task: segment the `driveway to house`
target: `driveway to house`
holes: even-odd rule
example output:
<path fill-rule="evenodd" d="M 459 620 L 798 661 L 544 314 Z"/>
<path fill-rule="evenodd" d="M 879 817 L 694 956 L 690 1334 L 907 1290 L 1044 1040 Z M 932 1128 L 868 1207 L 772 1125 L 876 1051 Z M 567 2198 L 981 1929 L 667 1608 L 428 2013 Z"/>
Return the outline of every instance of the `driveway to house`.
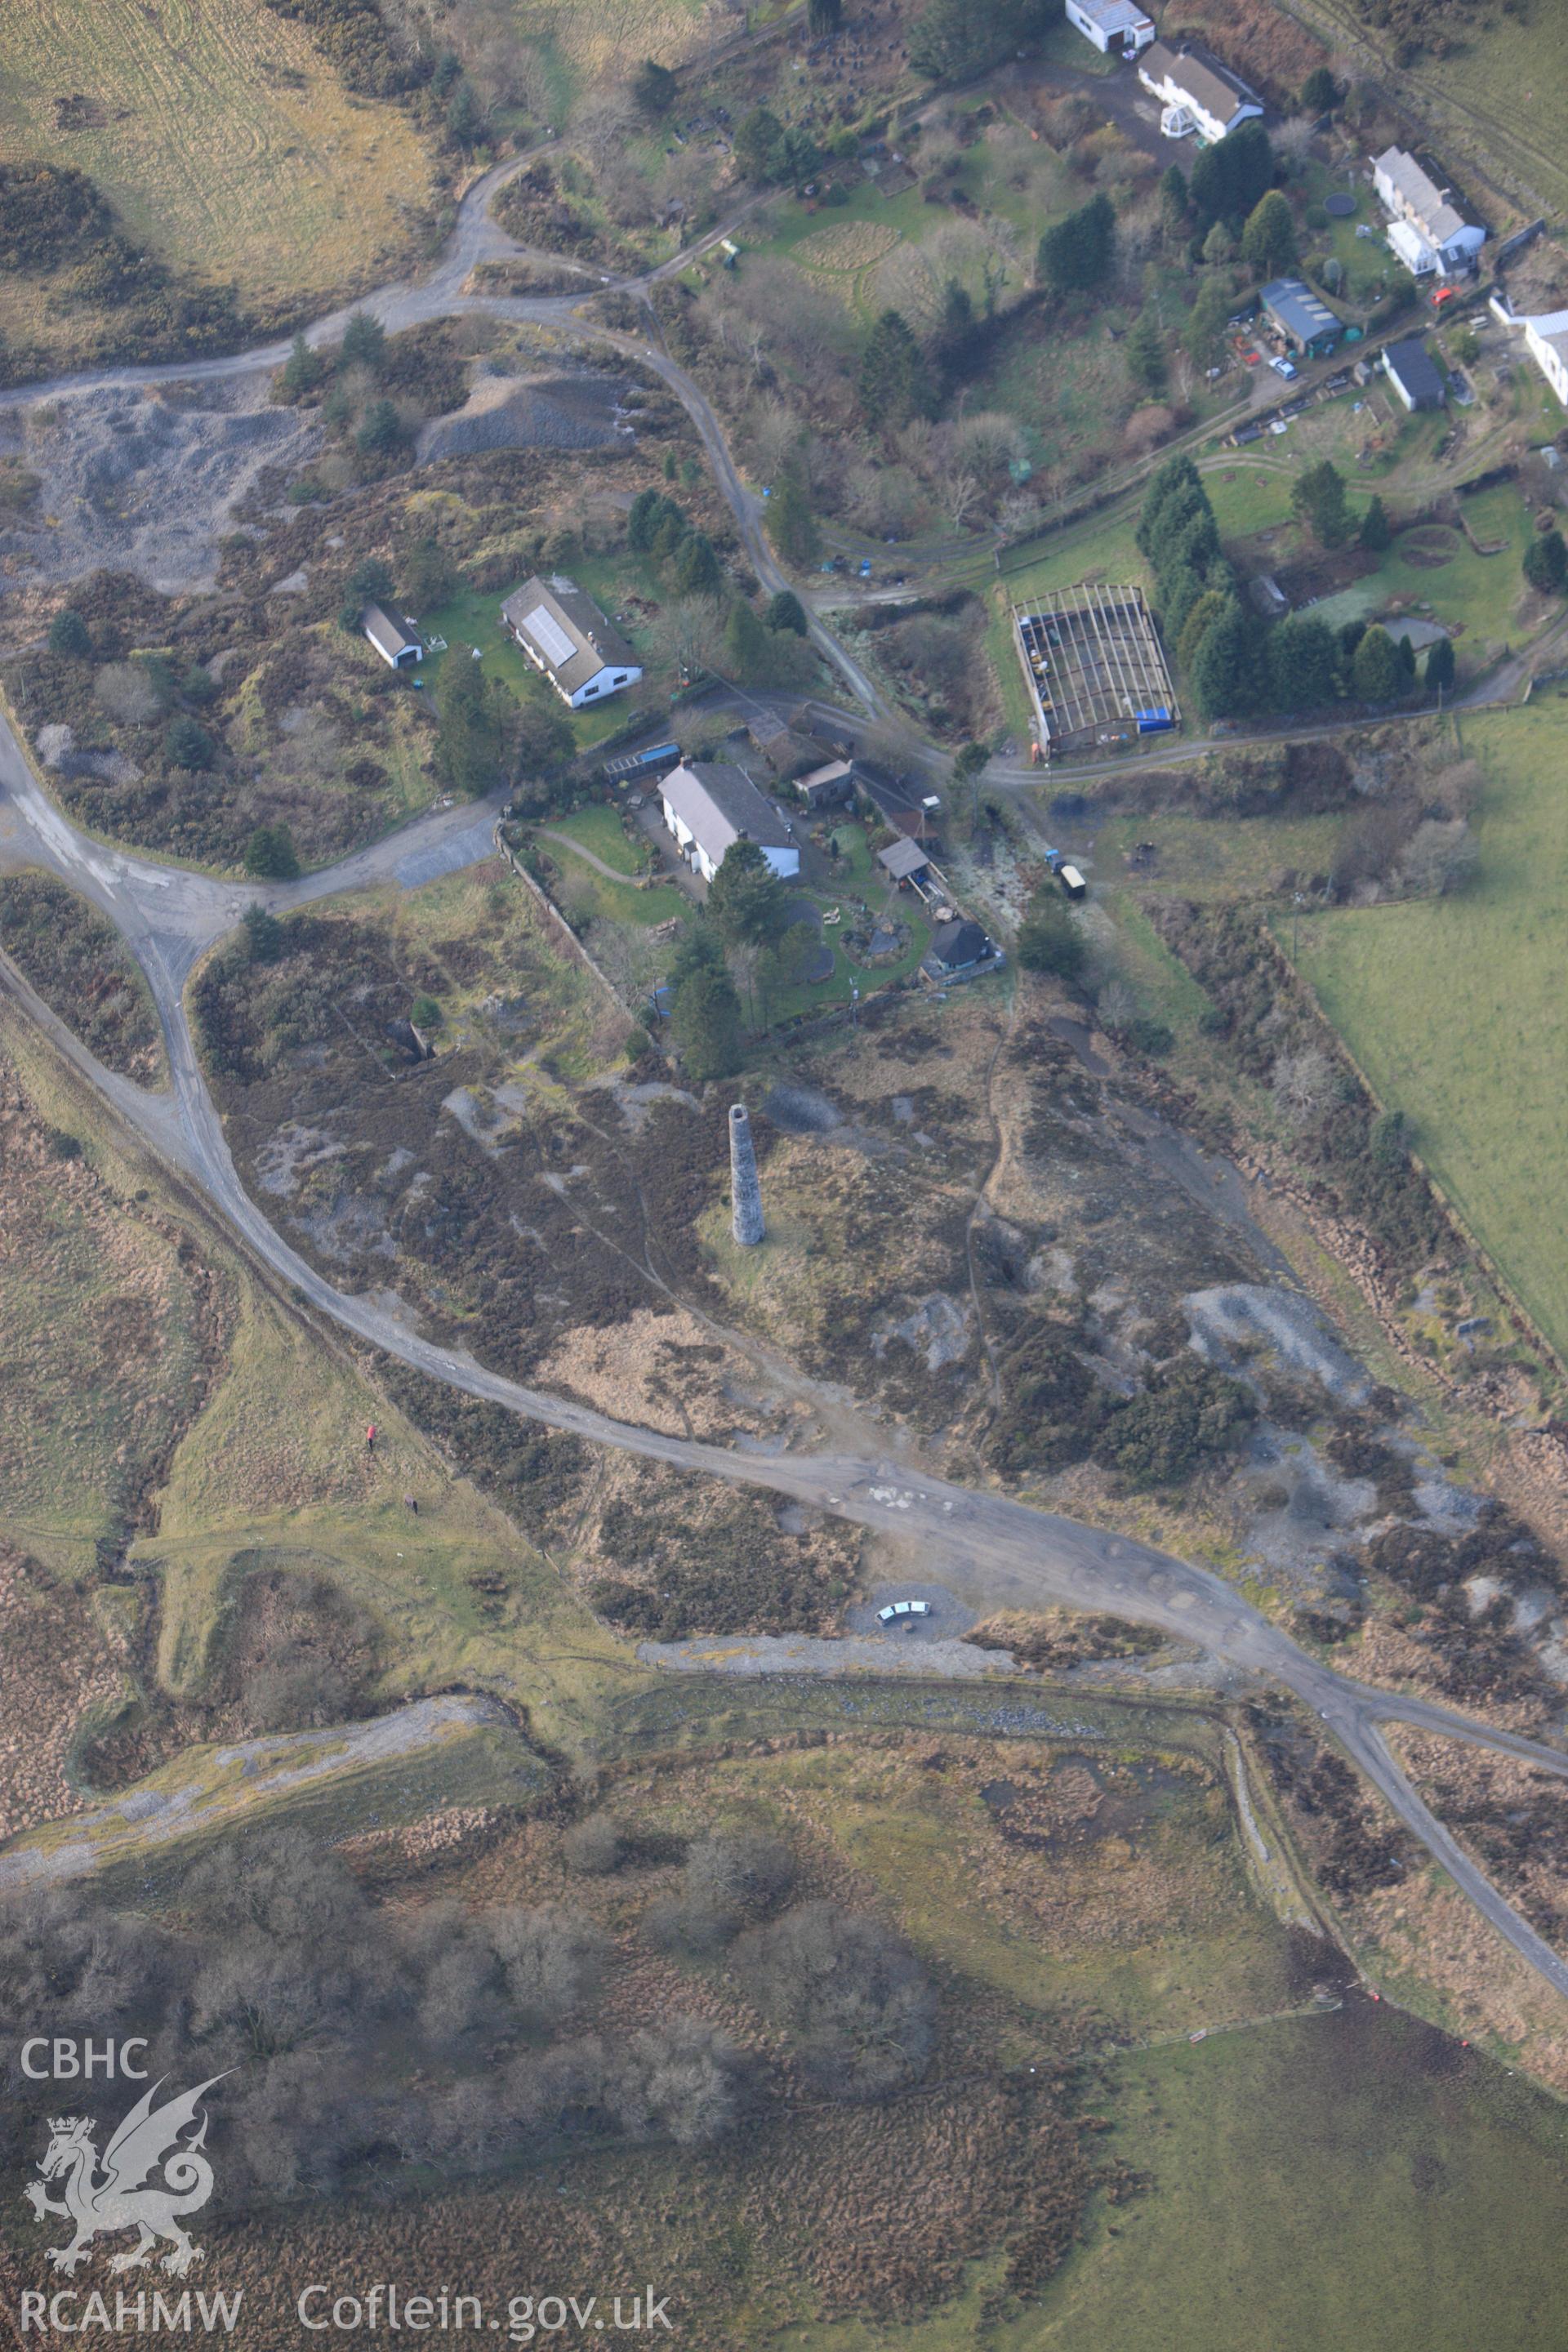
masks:
<path fill-rule="evenodd" d="M 1035 60 L 1016 64 L 1002 77 L 1003 89 L 1016 105 L 1025 106 L 1037 96 L 1058 97 L 1077 93 L 1089 99 L 1131 144 L 1163 165 L 1178 160 L 1188 169 L 1196 142 L 1168 140 L 1160 131 L 1161 105 L 1139 80 L 1136 66 L 1123 60 L 1109 74 Z M 1083 41 L 1085 56 L 1091 54 L 1088 40 Z"/>

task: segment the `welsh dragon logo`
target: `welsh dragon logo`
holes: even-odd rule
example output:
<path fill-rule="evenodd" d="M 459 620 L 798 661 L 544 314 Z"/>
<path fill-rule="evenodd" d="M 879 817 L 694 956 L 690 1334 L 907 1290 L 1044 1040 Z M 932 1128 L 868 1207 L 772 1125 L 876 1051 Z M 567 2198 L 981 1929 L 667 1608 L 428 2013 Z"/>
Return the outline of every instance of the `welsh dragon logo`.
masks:
<path fill-rule="evenodd" d="M 90 2116 L 51 2117 L 50 2140 L 37 2168 L 45 2181 L 63 2181 L 63 2200 L 51 2200 L 39 2181 L 29 2182 L 23 2192 L 38 2220 L 58 2214 L 75 2225 L 70 2243 L 47 2251 L 51 2266 L 70 2275 L 87 2257 L 94 2238 L 132 2229 L 139 2232 L 137 2242 L 111 2258 L 110 2271 L 122 2273 L 148 2263 L 159 2240 L 169 2242 L 171 2250 L 162 2260 L 163 2270 L 182 2276 L 205 2258 L 205 2250 L 193 2243 L 180 2219 L 205 2207 L 215 2186 L 211 2164 L 202 2152 L 207 2127 L 205 2113 L 193 2138 L 179 2137 L 197 2119 L 201 2101 L 221 2074 L 153 2109 L 161 2082 L 153 2085 L 124 2117 L 100 2158 L 93 2143 L 98 2126 Z"/>

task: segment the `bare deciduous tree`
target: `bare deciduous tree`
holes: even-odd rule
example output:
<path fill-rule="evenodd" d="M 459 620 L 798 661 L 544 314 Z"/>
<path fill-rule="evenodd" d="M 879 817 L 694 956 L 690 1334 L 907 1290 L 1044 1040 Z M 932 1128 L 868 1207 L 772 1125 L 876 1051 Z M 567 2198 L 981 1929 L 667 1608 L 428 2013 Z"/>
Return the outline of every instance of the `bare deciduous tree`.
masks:
<path fill-rule="evenodd" d="M 688 597 L 667 601 L 649 624 L 647 633 L 652 649 L 663 665 L 689 677 L 711 665 L 721 652 L 721 632 L 717 605 L 708 597 Z"/>
<path fill-rule="evenodd" d="M 804 2067 L 828 2095 L 847 2099 L 883 2098 L 920 2079 L 929 2060 L 934 2032 L 934 2001 L 923 1971 L 910 1950 L 879 1922 L 823 1901 L 800 1906 L 764 1927 L 749 1931 L 735 1948 L 735 1964 L 762 2008 L 790 2032 Z"/>
<path fill-rule="evenodd" d="M 1399 876 L 1405 888 L 1416 895 L 1447 895 L 1463 887 L 1475 873 L 1479 849 L 1464 819 L 1445 820 L 1428 819 L 1420 824 L 1399 857 Z"/>
<path fill-rule="evenodd" d="M 1275 1100 L 1288 1118 L 1295 1125 L 1306 1126 L 1327 1108 L 1335 1090 L 1337 1073 L 1328 1055 L 1317 1046 L 1307 1046 L 1296 1052 L 1279 1055 L 1275 1063 L 1271 1081 Z"/>
<path fill-rule="evenodd" d="M 115 723 L 141 728 L 156 720 L 167 706 L 155 682 L 142 667 L 133 663 L 112 663 L 100 667 L 94 679 L 94 698 Z"/>
<path fill-rule="evenodd" d="M 678 2017 L 660 2026 L 635 2034 L 617 2071 L 615 2096 L 622 2129 L 636 2138 L 668 2137 L 683 2147 L 707 2146 L 725 2134 L 739 2119 L 747 2069 L 742 2049 L 721 2029 L 697 2017 Z"/>
<path fill-rule="evenodd" d="M 484 1916 L 484 1930 L 500 1963 L 508 1993 L 516 2013 L 527 2030 L 540 2032 L 559 2024 L 598 1984 L 607 1944 L 599 1931 L 554 1905 L 495 1910 Z"/>
<path fill-rule="evenodd" d="M 585 1876 L 607 1875 L 617 1870 L 626 1857 L 627 1842 L 624 1827 L 612 1814 L 595 1811 L 572 1825 L 563 1837 L 563 1855 L 571 1870 Z"/>
<path fill-rule="evenodd" d="M 1314 140 L 1314 124 L 1307 115 L 1295 115 L 1270 131 L 1271 142 L 1276 154 L 1285 160 L 1293 175 L 1300 171 L 1310 156 Z"/>
<path fill-rule="evenodd" d="M 1096 1007 L 1100 1024 L 1109 1036 L 1120 1038 L 1137 1016 L 1137 1000 L 1131 987 L 1121 979 L 1111 979 L 1099 992 Z"/>

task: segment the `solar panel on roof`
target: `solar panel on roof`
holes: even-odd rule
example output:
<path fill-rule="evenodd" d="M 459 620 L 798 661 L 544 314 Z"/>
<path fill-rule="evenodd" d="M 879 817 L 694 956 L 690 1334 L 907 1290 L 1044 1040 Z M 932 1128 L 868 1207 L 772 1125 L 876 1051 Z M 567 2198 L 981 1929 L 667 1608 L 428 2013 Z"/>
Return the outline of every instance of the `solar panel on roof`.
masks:
<path fill-rule="evenodd" d="M 573 641 L 546 606 L 542 604 L 531 611 L 525 618 L 523 625 L 552 664 L 560 667 L 573 658 L 577 650 Z"/>

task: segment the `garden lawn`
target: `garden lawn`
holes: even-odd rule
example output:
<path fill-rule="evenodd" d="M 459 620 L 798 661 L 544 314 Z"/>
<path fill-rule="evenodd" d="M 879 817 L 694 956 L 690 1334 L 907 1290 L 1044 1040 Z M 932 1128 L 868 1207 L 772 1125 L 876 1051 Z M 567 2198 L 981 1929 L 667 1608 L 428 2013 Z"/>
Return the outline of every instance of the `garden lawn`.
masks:
<path fill-rule="evenodd" d="M 616 809 L 601 803 L 589 803 L 563 817 L 549 820 L 549 829 L 553 833 L 566 835 L 592 852 L 601 862 L 635 879 L 643 869 L 635 845 L 628 839 Z"/>
<path fill-rule="evenodd" d="M 1405 552 L 1406 534 L 1398 532 L 1377 571 L 1314 607 L 1316 614 L 1336 626 L 1347 620 L 1430 606 L 1430 616 L 1457 635 L 1458 654 L 1484 659 L 1504 642 L 1516 642 L 1521 634 L 1517 615 L 1524 594 L 1521 563 L 1531 527 L 1521 496 L 1510 488 L 1488 508 L 1487 532 L 1507 540 L 1497 554 L 1482 555 L 1457 528 L 1452 534 L 1453 560 L 1428 569 Z"/>
<path fill-rule="evenodd" d="M 566 912 L 641 930 L 690 914 L 689 903 L 672 883 L 642 891 L 631 883 L 613 883 L 584 860 L 579 860 L 557 840 L 546 839 L 540 845 L 555 865 L 561 879 L 555 894 Z"/>
<path fill-rule="evenodd" d="M 1381 1098 L 1409 1119 L 1416 1147 L 1478 1239 L 1555 1349 L 1568 1353 L 1568 1262 L 1561 1240 L 1568 1216 L 1568 1002 L 1561 978 L 1568 953 L 1568 841 L 1561 819 L 1562 774 L 1568 761 L 1568 700 L 1553 696 L 1518 711 L 1466 719 L 1462 741 L 1486 770 L 1488 785 L 1477 823 L 1481 866 L 1474 885 L 1458 898 L 1321 914 L 1301 929 L 1301 967 Z"/>
<path fill-rule="evenodd" d="M 538 676 L 500 620 L 502 593 L 467 589 L 436 610 L 417 615 L 421 633 L 427 638 L 439 635 L 447 641 L 447 652 L 427 655 L 421 667 L 428 688 L 436 688 L 445 663 L 464 648 L 476 648 L 481 653 L 488 676 L 500 677 L 521 700 L 538 688 Z"/>
<path fill-rule="evenodd" d="M 422 633 L 447 639 L 447 652 L 427 656 L 422 668 L 428 688 L 436 690 L 443 665 L 460 648 L 478 648 L 488 676 L 500 678 L 520 702 L 553 696 L 552 690 L 533 667 L 500 621 L 500 607 L 510 590 L 500 593 L 466 590 L 435 610 L 418 616 Z M 636 713 L 638 689 L 614 695 L 606 702 L 567 713 L 578 749 L 587 749 L 620 730 Z M 596 567 L 582 566 L 572 575 L 603 604 L 605 600 L 586 575 Z"/>
<path fill-rule="evenodd" d="M 1345 273 L 1343 285 L 1331 299 L 1352 312 L 1373 305 L 1395 280 L 1402 268 L 1386 244 L 1387 223 L 1373 192 L 1365 184 L 1347 179 L 1347 173 L 1310 158 L 1299 185 L 1308 205 L 1321 205 L 1327 194 L 1350 193 L 1357 201 L 1357 213 L 1343 219 L 1331 217 L 1327 229 L 1300 228 L 1299 233 L 1305 255 L 1331 254 L 1339 260 Z M 1358 236 L 1357 228 L 1368 225 L 1374 231 L 1371 237 Z"/>

